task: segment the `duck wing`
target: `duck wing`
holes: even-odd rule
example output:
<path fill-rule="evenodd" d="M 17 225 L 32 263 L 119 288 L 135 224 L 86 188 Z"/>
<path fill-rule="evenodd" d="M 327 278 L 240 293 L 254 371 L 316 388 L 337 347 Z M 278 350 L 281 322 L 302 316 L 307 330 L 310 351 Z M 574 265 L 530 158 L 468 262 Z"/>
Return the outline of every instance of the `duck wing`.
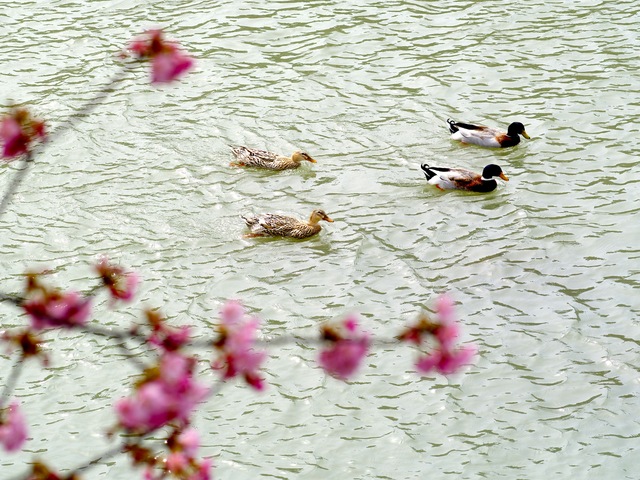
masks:
<path fill-rule="evenodd" d="M 242 146 L 231 146 L 232 150 L 237 159 L 242 162 L 247 164 L 266 163 L 272 163 L 279 159 L 279 155 L 264 150 L 254 149 Z"/>

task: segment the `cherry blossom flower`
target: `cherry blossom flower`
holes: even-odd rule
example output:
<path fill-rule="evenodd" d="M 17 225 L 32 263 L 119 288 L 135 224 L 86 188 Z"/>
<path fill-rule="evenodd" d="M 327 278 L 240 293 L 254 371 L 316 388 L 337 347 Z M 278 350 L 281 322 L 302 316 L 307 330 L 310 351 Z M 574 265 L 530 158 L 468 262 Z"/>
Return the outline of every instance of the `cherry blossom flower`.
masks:
<path fill-rule="evenodd" d="M 73 291 L 67 292 L 61 292 L 54 290 L 43 289 L 31 299 L 25 302 L 22 306 L 24 310 L 29 316 L 34 329 L 42 329 L 52 327 L 72 328 L 86 324 L 91 313 L 91 300 L 83 297 L 78 293 Z"/>
<path fill-rule="evenodd" d="M 421 373 L 426 373 L 434 370 L 443 374 L 450 374 L 455 372 L 472 359 L 477 349 L 471 344 L 455 350 L 455 341 L 459 338 L 460 331 L 456 320 L 452 301 L 448 295 L 441 295 L 436 303 L 436 321 L 431 320 L 427 315 L 421 315 L 417 322 L 405 329 L 397 338 L 402 341 L 409 342 L 421 347 L 425 342 L 425 338 L 430 338 L 433 345 L 432 350 L 419 356 L 415 364 L 417 371 Z"/>
<path fill-rule="evenodd" d="M 18 403 L 14 402 L 4 409 L 0 409 L 0 443 L 7 452 L 14 452 L 20 450 L 27 439 L 27 429 L 25 420 Z"/>
<path fill-rule="evenodd" d="M 20 155 L 28 152 L 31 144 L 37 138 L 44 139 L 46 136 L 44 123 L 39 120 L 33 119 L 28 110 L 20 108 L 16 108 L 9 114 L 0 120 L 0 139 L 3 144 L 2 157 L 9 159 L 14 158 Z"/>
<path fill-rule="evenodd" d="M 241 375 L 249 385 L 257 390 L 264 390 L 264 380 L 257 373 L 266 357 L 266 352 L 255 350 L 256 337 L 260 322 L 258 318 L 251 318 L 247 317 L 241 304 L 231 301 L 224 306 L 221 315 L 221 324 L 219 328 L 219 337 L 214 343 L 214 347 L 218 350 L 219 354 L 212 364 L 213 369 L 222 370 L 222 376 L 225 380 Z"/>
<path fill-rule="evenodd" d="M 102 256 L 95 266 L 95 270 L 100 276 L 104 286 L 108 288 L 113 301 L 120 300 L 126 302 L 132 301 L 139 283 L 139 278 L 137 274 L 133 272 L 127 272 L 120 266 L 109 263 L 109 258 Z"/>
<path fill-rule="evenodd" d="M 434 370 L 445 375 L 455 373 L 463 366 L 469 363 L 476 353 L 476 348 L 472 345 L 467 345 L 455 351 L 445 348 L 437 348 L 428 354 L 419 357 L 415 364 L 417 371 L 421 373 L 427 373 Z"/>
<path fill-rule="evenodd" d="M 193 59 L 182 53 L 175 44 L 167 42 L 163 37 L 162 30 L 148 30 L 143 37 L 136 39 L 130 44 L 129 49 L 136 56 L 141 59 L 151 59 L 152 65 L 152 83 L 169 83 L 176 79 L 188 71 L 193 67 L 194 63 Z"/>
<path fill-rule="evenodd" d="M 352 315 L 346 318 L 338 328 L 331 325 L 325 325 L 322 329 L 322 333 L 323 339 L 330 342 L 330 345 L 322 350 L 319 355 L 319 362 L 321 366 L 326 372 L 335 377 L 342 380 L 347 380 L 357 369 L 368 352 L 370 345 L 369 335 L 366 333 L 358 332 L 358 318 Z"/>
<path fill-rule="evenodd" d="M 175 421 L 186 424 L 197 404 L 201 402 L 208 394 L 208 389 L 196 381 L 193 376 L 196 360 L 176 352 L 164 352 L 160 359 L 159 365 L 146 371 L 144 379 L 138 384 L 135 394 L 131 397 L 123 398 L 116 403 L 116 409 L 120 424 L 127 431 L 133 433 L 148 433 L 169 423 Z"/>

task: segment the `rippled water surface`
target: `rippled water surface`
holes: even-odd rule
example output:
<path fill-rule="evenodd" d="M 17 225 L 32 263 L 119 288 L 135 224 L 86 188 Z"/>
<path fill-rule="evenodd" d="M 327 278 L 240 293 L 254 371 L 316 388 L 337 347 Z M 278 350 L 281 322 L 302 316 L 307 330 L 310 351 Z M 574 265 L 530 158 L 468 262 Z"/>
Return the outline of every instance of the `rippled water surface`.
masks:
<path fill-rule="evenodd" d="M 289 478 L 337 479 L 504 478 L 636 479 L 640 439 L 638 384 L 640 248 L 640 149 L 639 4 L 631 1 L 534 1 L 517 4 L 476 1 L 298 2 L 113 1 L 65 2 L 54 0 L 0 3 L 0 103 L 25 103 L 61 133 L 37 153 L 36 161 L 0 223 L 0 278 L 3 292 L 18 292 L 26 269 L 51 267 L 53 283 L 82 290 L 92 285 L 90 265 L 100 253 L 138 270 L 145 281 L 139 299 L 131 307 L 109 312 L 106 300 L 99 305 L 93 321 L 120 327 L 140 317 L 143 306 L 160 307 L 174 324 L 191 324 L 206 339 L 225 299 L 238 298 L 263 320 L 267 334 L 311 335 L 320 322 L 358 311 L 369 331 L 389 337 L 447 290 L 455 300 L 464 327 L 463 339 L 479 346 L 476 364 L 459 375 L 418 377 L 412 370 L 413 351 L 381 347 L 372 352 L 357 379 L 346 385 L 324 376 L 315 365 L 315 350 L 296 344 L 274 350 L 265 372 L 270 388 L 261 396 L 233 383 L 206 404 L 197 420 L 206 455 L 215 456 L 215 476 L 222 479 Z M 1 479 L 21 474 L 34 456 L 70 469 L 105 449 L 112 402 L 128 393 L 136 371 L 112 342 L 75 333 L 52 333 L 50 369 L 28 364 L 15 393 L 24 405 L 33 437 L 21 454 L 0 457 Z M 176 86 L 151 87 L 145 66 L 130 68 L 103 105 L 80 120 L 73 112 L 100 92 L 121 69 L 118 52 L 136 33 L 158 25 L 197 59 L 197 69 Z M 336 220 L 308 241 L 246 240 L 240 214 L 278 211 L 304 217 L 319 205 Z M 489 194 L 443 193 L 428 187 L 418 165 L 423 161 L 478 169 L 498 162 L 511 179 Z M 514 148 L 497 151 L 459 145 L 448 139 L 447 117 L 506 127 L 510 121 L 522 120 L 532 138 Z M 277 173 L 231 168 L 228 144 L 243 144 L 285 153 L 302 148 L 319 161 L 296 170 Z M 86 473 L 86 478 L 131 478 L 127 459 L 117 457 Z M 0 304 L 1 326 L 12 327 L 24 322 L 8 304 Z M 6 190 L 18 164 L 0 164 L 0 189 Z M 0 364 L 5 373 L 13 361 L 3 353 Z M 203 366 L 203 379 L 215 379 Z"/>

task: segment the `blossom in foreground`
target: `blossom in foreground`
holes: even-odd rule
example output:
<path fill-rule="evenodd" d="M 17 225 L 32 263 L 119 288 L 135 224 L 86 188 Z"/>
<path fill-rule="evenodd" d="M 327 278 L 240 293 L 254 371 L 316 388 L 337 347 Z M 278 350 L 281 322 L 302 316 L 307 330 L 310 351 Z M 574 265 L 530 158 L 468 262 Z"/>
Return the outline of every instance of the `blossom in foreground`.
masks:
<path fill-rule="evenodd" d="M 123 268 L 117 265 L 110 263 L 107 257 L 101 257 L 95 266 L 95 270 L 100 276 L 103 284 L 109 291 L 113 301 L 120 300 L 126 302 L 133 300 L 140 279 L 136 273 L 127 271 Z"/>
<path fill-rule="evenodd" d="M 180 349 L 189 342 L 191 331 L 189 326 L 172 327 L 167 325 L 163 316 L 157 310 L 146 310 L 146 320 L 151 329 L 151 334 L 148 339 L 149 343 L 167 352 L 176 351 Z"/>
<path fill-rule="evenodd" d="M 182 53 L 175 44 L 168 42 L 164 39 L 162 30 L 149 30 L 141 37 L 136 39 L 130 44 L 129 49 L 135 56 L 141 59 L 150 59 L 152 63 L 152 83 L 168 83 L 174 81 L 193 67 L 194 63 L 193 59 Z"/>
<path fill-rule="evenodd" d="M 326 348 L 322 349 L 319 355 L 319 362 L 321 366 L 326 372 L 335 377 L 342 380 L 348 379 L 357 369 L 367 354 L 370 346 L 370 339 L 367 333 L 359 332 L 358 319 L 354 316 L 348 316 L 339 326 L 329 325 L 322 326 L 322 336 L 324 340 L 330 343 Z"/>
<path fill-rule="evenodd" d="M 191 415 L 195 408 L 208 394 L 208 389 L 196 381 L 194 377 L 195 359 L 176 352 L 166 352 L 161 357 L 158 365 L 145 371 L 145 377 L 138 385 L 134 395 L 120 400 L 116 403 L 116 410 L 120 425 L 130 433 L 148 433 L 169 423 L 176 421 L 182 424 L 188 423 Z"/>
<path fill-rule="evenodd" d="M 29 151 L 31 143 L 38 138 L 44 139 L 46 135 L 44 122 L 34 119 L 28 110 L 20 108 L 16 108 L 9 114 L 4 117 L 0 120 L 0 140 L 3 146 L 2 157 L 9 159 L 14 158 Z"/>
<path fill-rule="evenodd" d="M 266 353 L 256 349 L 257 334 L 260 322 L 258 318 L 251 318 L 247 316 L 241 304 L 230 300 L 223 308 L 221 315 L 221 323 L 218 328 L 219 336 L 214 345 L 218 352 L 218 356 L 212 363 L 213 368 L 221 371 L 224 380 L 238 376 L 242 376 L 249 385 L 257 390 L 264 390 L 264 381 L 258 372 L 266 357 Z"/>
<path fill-rule="evenodd" d="M 27 439 L 27 429 L 25 419 L 17 402 L 13 402 L 6 409 L 0 409 L 0 443 L 7 452 L 14 452 L 20 450 Z"/>
<path fill-rule="evenodd" d="M 62 292 L 48 288 L 40 285 L 37 289 L 31 291 L 29 299 L 23 303 L 22 307 L 31 320 L 32 325 L 34 329 L 42 329 L 52 327 L 72 328 L 86 324 L 91 313 L 91 303 L 90 299 L 84 298 L 78 293 L 73 291 L 67 292 Z"/>
<path fill-rule="evenodd" d="M 16 347 L 20 350 L 22 359 L 33 357 L 40 357 L 42 363 L 45 367 L 49 365 L 49 357 L 42 347 L 43 343 L 44 343 L 41 337 L 29 328 L 17 331 L 14 333 L 7 331 L 3 332 L 0 336 L 0 340 Z"/>
<path fill-rule="evenodd" d="M 427 373 L 434 370 L 445 375 L 454 373 L 460 369 L 463 365 L 468 364 L 476 353 L 476 349 L 472 344 L 456 349 L 455 344 L 460 334 L 451 298 L 446 295 L 441 295 L 436 303 L 436 321 L 431 320 L 427 315 L 421 315 L 417 322 L 407 328 L 398 336 L 399 340 L 421 346 L 425 343 L 425 337 L 429 337 L 433 343 L 433 348 L 427 353 L 421 354 L 415 364 L 416 370 L 421 373 Z"/>
<path fill-rule="evenodd" d="M 441 348 L 436 348 L 431 352 L 418 358 L 415 365 L 418 372 L 423 373 L 427 373 L 434 370 L 445 375 L 455 373 L 463 366 L 469 363 L 476 353 L 476 348 L 471 345 L 467 345 L 456 350 Z"/>

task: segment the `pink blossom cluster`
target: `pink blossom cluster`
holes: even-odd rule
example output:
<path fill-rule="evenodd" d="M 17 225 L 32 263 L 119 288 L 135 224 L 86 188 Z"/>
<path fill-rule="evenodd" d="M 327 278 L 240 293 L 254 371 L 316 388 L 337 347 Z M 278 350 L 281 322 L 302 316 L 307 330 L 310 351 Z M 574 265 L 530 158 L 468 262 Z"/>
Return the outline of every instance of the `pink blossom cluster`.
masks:
<path fill-rule="evenodd" d="M 208 393 L 208 389 L 196 381 L 194 374 L 196 363 L 195 359 L 178 352 L 164 352 L 160 357 L 157 365 L 146 370 L 143 378 L 137 385 L 134 395 L 119 400 L 116 404 L 116 410 L 120 426 L 128 432 L 141 434 L 148 433 L 172 422 L 187 424 L 197 404 L 204 400 Z"/>
<path fill-rule="evenodd" d="M 455 348 L 455 343 L 459 336 L 459 329 L 455 317 L 452 299 L 445 295 L 441 295 L 437 301 L 436 308 L 437 322 L 433 322 L 425 315 L 421 316 L 416 323 L 405 330 L 398 338 L 403 341 L 422 346 L 427 335 L 433 339 L 435 346 L 427 353 L 420 355 L 415 365 L 419 373 L 427 373 L 434 370 L 443 374 L 451 374 L 459 370 L 463 365 L 468 364 L 477 351 L 473 345 L 467 345 L 460 348 Z"/>
<path fill-rule="evenodd" d="M 7 407 L 0 410 L 0 443 L 7 452 L 14 452 L 20 450 L 27 439 L 27 429 L 25 419 L 17 402 L 13 402 Z"/>
<path fill-rule="evenodd" d="M 9 159 L 14 158 L 29 151 L 30 146 L 32 142 L 39 138 L 44 139 L 46 135 L 44 122 L 34 119 L 28 110 L 20 108 L 16 108 L 9 114 L 3 117 L 0 121 L 0 140 L 3 144 L 2 157 Z"/>
<path fill-rule="evenodd" d="M 33 328 L 37 330 L 53 327 L 71 328 L 84 325 L 88 320 L 91 313 L 91 300 L 84 297 L 75 291 L 63 292 L 48 287 L 41 283 L 37 274 L 30 274 L 27 278 L 27 299 L 23 302 L 22 307 L 29 317 Z"/>
<path fill-rule="evenodd" d="M 224 381 L 241 375 L 249 385 L 257 390 L 263 390 L 265 386 L 264 381 L 258 372 L 266 357 L 266 352 L 256 350 L 256 337 L 260 322 L 256 317 L 251 318 L 246 315 L 243 307 L 239 302 L 229 301 L 224 306 L 221 313 L 221 323 L 218 328 L 219 337 L 215 340 L 214 345 L 218 352 L 218 356 L 212 363 L 213 368 L 221 371 Z"/>
<path fill-rule="evenodd" d="M 162 480 L 168 474 L 175 478 L 183 480 L 209 480 L 212 478 L 211 473 L 211 468 L 213 463 L 211 459 L 198 459 L 197 455 L 200 444 L 199 436 L 196 430 L 192 428 L 174 431 L 167 441 L 167 445 L 169 449 L 169 454 L 164 458 L 159 458 L 156 456 L 147 460 L 147 466 L 143 478 L 146 480 Z"/>
<path fill-rule="evenodd" d="M 175 44 L 167 42 L 163 37 L 163 30 L 156 29 L 147 31 L 141 38 L 136 39 L 130 44 L 129 49 L 135 56 L 141 59 L 151 59 L 152 65 L 152 83 L 167 83 L 173 81 L 192 68 L 194 64 L 193 59 L 187 56 L 180 51 Z"/>
<path fill-rule="evenodd" d="M 167 325 L 163 316 L 157 310 L 146 310 L 146 320 L 148 325 L 151 329 L 151 333 L 148 338 L 148 343 L 163 350 L 169 352 L 178 350 L 187 344 L 190 338 L 191 329 L 187 326 L 173 327 Z"/>
<path fill-rule="evenodd" d="M 109 290 L 111 297 L 113 301 L 122 300 L 120 301 L 128 302 L 132 300 L 135 294 L 139 281 L 138 275 L 134 272 L 129 272 L 120 266 L 110 263 L 107 257 L 101 257 L 94 267 L 96 271 L 100 276 L 104 286 Z"/>
<path fill-rule="evenodd" d="M 319 352 L 319 362 L 322 368 L 329 374 L 344 381 L 354 374 L 369 351 L 370 345 L 369 333 L 360 332 L 358 319 L 354 314 L 346 318 L 339 325 L 324 325 L 322 328 L 322 338 L 330 344 Z"/>

